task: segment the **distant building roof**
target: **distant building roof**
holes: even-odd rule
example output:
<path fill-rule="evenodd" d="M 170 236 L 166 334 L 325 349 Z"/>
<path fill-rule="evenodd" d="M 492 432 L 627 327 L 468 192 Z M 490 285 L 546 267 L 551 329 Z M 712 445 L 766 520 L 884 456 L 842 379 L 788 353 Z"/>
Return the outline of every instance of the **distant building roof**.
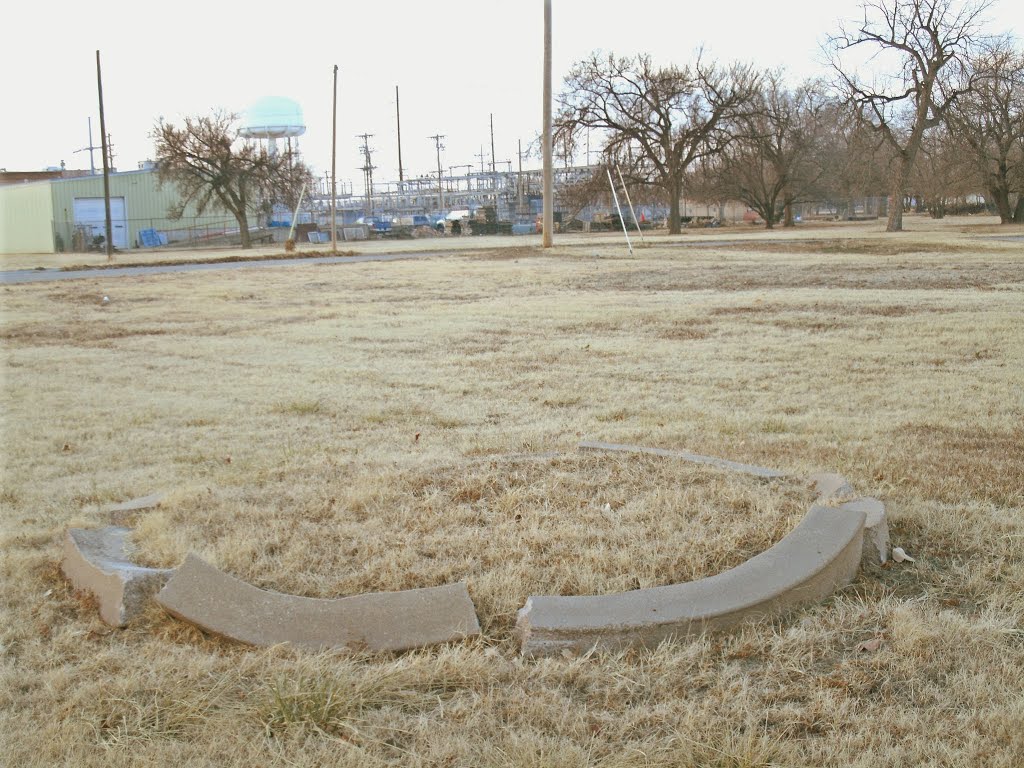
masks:
<path fill-rule="evenodd" d="M 70 170 L 70 169 L 51 171 L 9 171 L 5 170 L 0 171 L 0 185 L 57 179 L 74 178 L 89 176 L 91 172 L 88 170 Z"/>

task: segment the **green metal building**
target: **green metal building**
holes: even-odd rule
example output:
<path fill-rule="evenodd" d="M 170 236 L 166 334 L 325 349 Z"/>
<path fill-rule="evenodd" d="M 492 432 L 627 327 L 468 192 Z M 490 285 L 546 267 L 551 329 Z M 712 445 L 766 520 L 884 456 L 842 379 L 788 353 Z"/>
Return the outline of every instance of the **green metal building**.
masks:
<path fill-rule="evenodd" d="M 95 239 L 105 234 L 104 192 L 102 175 L 0 185 L 0 254 L 33 253 L 51 253 L 63 251 L 83 251 L 95 246 Z M 176 188 L 169 184 L 159 188 L 154 168 L 110 174 L 111 213 L 114 247 L 120 250 L 145 247 L 144 242 L 151 244 L 182 243 L 194 244 L 237 228 L 234 218 L 224 213 L 210 212 L 200 218 L 190 205 L 180 219 L 170 219 L 167 212 L 180 200 Z"/>

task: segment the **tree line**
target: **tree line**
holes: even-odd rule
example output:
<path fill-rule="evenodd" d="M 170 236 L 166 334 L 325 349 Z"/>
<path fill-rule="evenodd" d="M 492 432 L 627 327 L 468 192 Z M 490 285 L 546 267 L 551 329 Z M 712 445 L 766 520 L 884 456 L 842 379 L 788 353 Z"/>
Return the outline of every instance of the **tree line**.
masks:
<path fill-rule="evenodd" d="M 656 65 L 647 54 L 623 57 L 595 53 L 572 67 L 558 101 L 555 142 L 571 151 L 592 130 L 602 137 L 604 163 L 618 165 L 629 185 L 642 195 L 645 189 L 667 205 L 669 232 L 679 233 L 681 197 L 714 203 L 738 199 L 757 212 L 769 228 L 780 222 L 792 226 L 794 207 L 799 203 L 879 195 L 889 197 L 887 231 L 901 231 L 904 208 L 911 197 L 934 216 L 942 216 L 953 200 L 980 191 L 996 209 L 1003 223 L 1024 222 L 1024 55 L 1009 36 L 991 34 L 983 28 L 984 0 L 962 3 L 955 0 L 864 0 L 862 22 L 837 29 L 824 44 L 831 75 L 791 84 L 782 70 L 761 71 L 748 64 L 710 62 L 702 52 L 690 65 Z M 886 63 L 885 71 L 874 70 L 869 80 L 860 73 L 864 63 L 874 57 Z M 580 204 L 601 186 L 596 182 L 570 195 Z"/>
<path fill-rule="evenodd" d="M 888 197 L 887 230 L 899 231 L 908 200 L 940 217 L 953 201 L 981 191 L 1005 223 L 1024 223 L 1024 54 L 1010 36 L 989 34 L 983 16 L 991 0 L 862 0 L 862 20 L 830 33 L 824 45 L 830 75 L 793 84 L 782 70 L 762 71 L 747 63 L 718 63 L 699 53 L 694 63 L 658 65 L 646 54 L 622 57 L 595 53 L 572 66 L 558 100 L 555 141 L 569 156 L 592 130 L 597 132 L 606 166 L 618 165 L 635 198 L 667 204 L 669 232 L 681 230 L 681 199 L 718 203 L 737 199 L 756 211 L 769 227 L 794 224 L 794 210 L 800 203 Z M 249 215 L 281 203 L 293 207 L 312 174 L 299 160 L 240 138 L 235 115 L 216 112 L 210 117 L 186 118 L 180 126 L 160 121 L 154 130 L 159 179 L 177 186 L 182 198 L 172 217 L 191 203 L 200 214 L 213 204 L 235 215 L 243 247 L 249 247 Z M 578 210 L 604 192 L 603 172 L 583 184 L 562 191 L 562 203 Z M 869 80 L 861 74 L 866 61 L 872 72 Z"/>

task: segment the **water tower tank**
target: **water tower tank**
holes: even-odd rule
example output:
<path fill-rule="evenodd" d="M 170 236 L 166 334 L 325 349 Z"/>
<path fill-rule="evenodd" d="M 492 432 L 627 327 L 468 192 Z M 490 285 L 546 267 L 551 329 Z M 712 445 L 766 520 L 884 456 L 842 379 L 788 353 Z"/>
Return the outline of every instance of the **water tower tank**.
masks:
<path fill-rule="evenodd" d="M 301 108 L 296 101 L 281 97 L 266 97 L 253 104 L 243 115 L 243 123 L 240 133 L 244 138 L 273 139 L 302 136 L 306 129 Z"/>

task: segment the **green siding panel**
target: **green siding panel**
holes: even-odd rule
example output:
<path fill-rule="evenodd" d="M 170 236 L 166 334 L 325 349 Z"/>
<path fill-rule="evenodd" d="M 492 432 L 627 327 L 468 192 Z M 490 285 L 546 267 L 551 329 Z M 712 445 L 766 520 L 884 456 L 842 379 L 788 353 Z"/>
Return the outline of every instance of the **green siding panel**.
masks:
<path fill-rule="evenodd" d="M 156 173 L 152 171 L 134 171 L 110 175 L 110 196 L 125 198 L 125 212 L 128 228 L 128 248 L 135 248 L 140 230 L 166 226 L 168 210 L 178 201 L 178 193 L 173 184 L 158 188 Z M 104 197 L 102 176 L 93 176 L 53 181 L 53 209 L 58 232 L 73 228 L 75 198 Z M 194 211 L 186 210 L 186 215 L 194 215 Z"/>
<path fill-rule="evenodd" d="M 102 198 L 104 194 L 102 175 L 91 176 L 0 186 L 0 253 L 52 253 L 59 249 L 71 250 L 75 236 L 74 201 L 80 198 Z M 175 241 L 236 227 L 233 217 L 212 206 L 199 218 L 193 205 L 187 206 L 180 220 L 168 220 L 168 212 L 179 200 L 177 188 L 172 184 L 160 187 L 153 169 L 110 174 L 110 198 L 124 198 L 128 249 L 138 248 L 140 230 L 151 228 L 172 233 L 171 241 Z"/>
<path fill-rule="evenodd" d="M 50 183 L 44 181 L 0 186 L 0 254 L 33 253 L 54 253 L 53 213 Z"/>

